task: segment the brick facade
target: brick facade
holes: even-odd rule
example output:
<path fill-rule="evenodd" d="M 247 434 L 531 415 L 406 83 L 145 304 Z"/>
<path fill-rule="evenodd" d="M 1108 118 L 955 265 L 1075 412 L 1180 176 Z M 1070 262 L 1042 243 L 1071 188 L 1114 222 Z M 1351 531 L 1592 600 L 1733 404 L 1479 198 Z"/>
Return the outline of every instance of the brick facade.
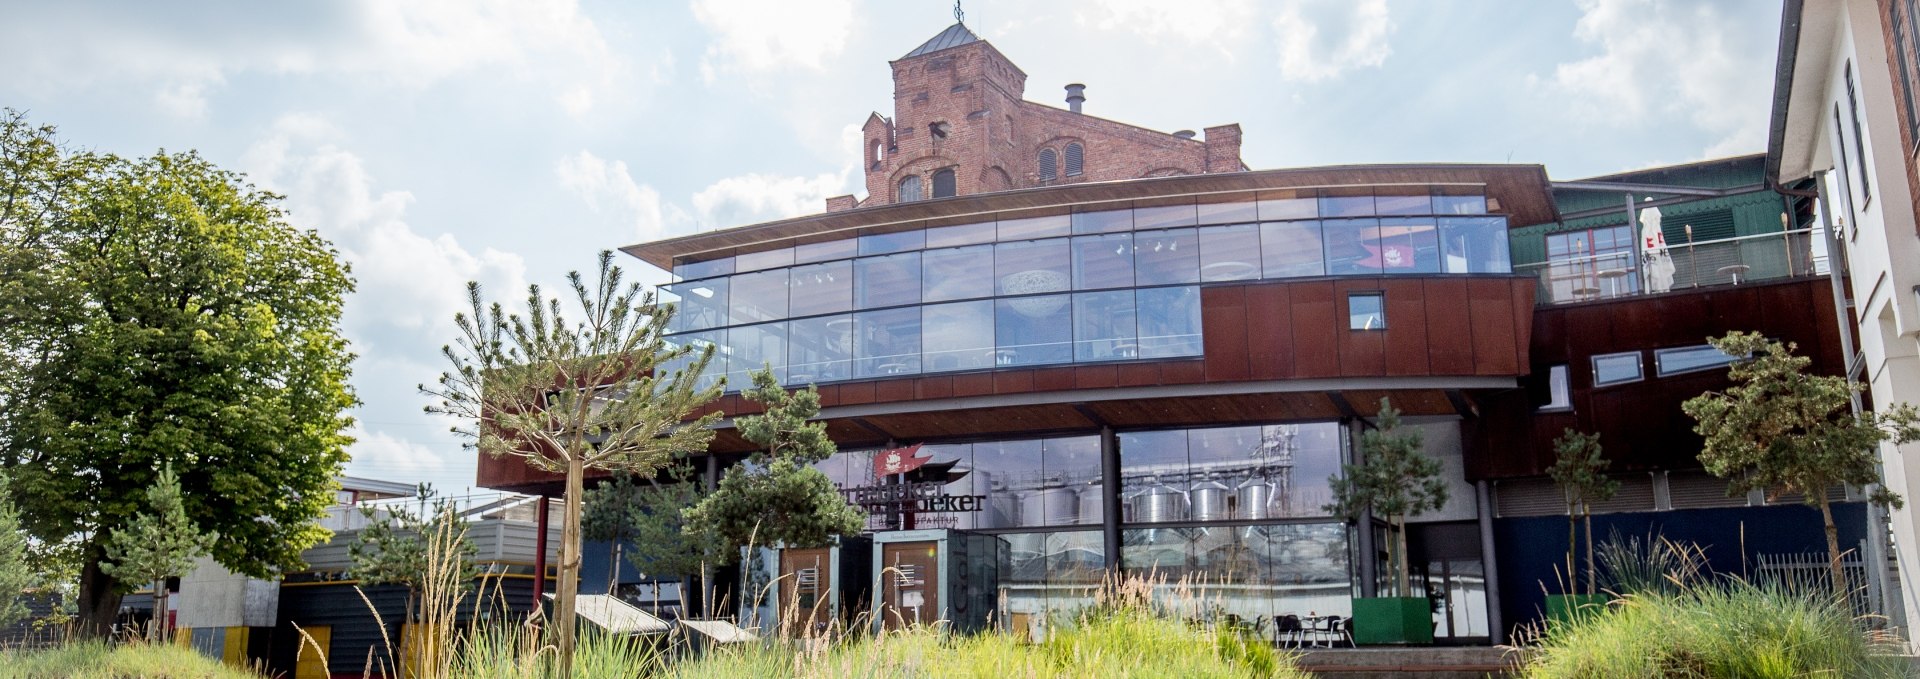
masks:
<path fill-rule="evenodd" d="M 1906 79 L 1901 77 L 1903 70 L 1913 77 L 1920 78 L 1920 32 L 1913 23 L 1920 20 L 1920 4 L 1912 0 L 1877 0 L 1882 36 L 1892 77 L 1891 82 L 1902 148 L 1907 150 L 1904 161 L 1907 187 L 1910 195 L 1920 199 L 1920 141 L 1914 138 L 1913 131 L 1916 127 L 1915 117 L 1920 115 L 1912 105 L 1916 100 Z M 1920 235 L 1920 200 L 1914 201 L 1916 232 Z M 1906 39 L 1902 40 L 1895 32 L 1904 32 Z"/>
<path fill-rule="evenodd" d="M 1059 184 L 1246 170 L 1240 158 L 1241 131 L 1237 124 L 1205 128 L 1204 139 L 1152 130 L 1024 100 L 1025 74 L 989 43 L 956 25 L 936 40 L 960 34 L 966 42 L 930 52 L 926 46 L 891 64 L 895 86 L 893 118 L 872 113 L 862 128 L 867 199 L 855 202 L 844 196 L 827 199 L 828 212 L 901 202 L 901 183 L 916 175 L 922 198 L 933 197 L 938 173 L 950 171 L 956 196 Z M 1077 145 L 1082 158 L 1080 172 L 1069 174 L 1069 147 Z M 1051 150 L 1055 169 L 1052 178 L 1042 176 L 1042 152 Z"/>

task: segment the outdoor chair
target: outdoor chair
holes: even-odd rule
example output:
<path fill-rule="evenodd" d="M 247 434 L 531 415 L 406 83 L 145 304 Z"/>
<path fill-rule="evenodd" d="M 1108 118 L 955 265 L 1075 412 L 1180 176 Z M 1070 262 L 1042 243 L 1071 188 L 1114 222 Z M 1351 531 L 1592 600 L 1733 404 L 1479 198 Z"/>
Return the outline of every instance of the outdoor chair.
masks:
<path fill-rule="evenodd" d="M 1279 617 L 1276 624 L 1276 643 L 1283 647 L 1298 647 L 1304 643 L 1306 630 L 1302 624 L 1300 618 L 1295 615 L 1288 614 Z"/>

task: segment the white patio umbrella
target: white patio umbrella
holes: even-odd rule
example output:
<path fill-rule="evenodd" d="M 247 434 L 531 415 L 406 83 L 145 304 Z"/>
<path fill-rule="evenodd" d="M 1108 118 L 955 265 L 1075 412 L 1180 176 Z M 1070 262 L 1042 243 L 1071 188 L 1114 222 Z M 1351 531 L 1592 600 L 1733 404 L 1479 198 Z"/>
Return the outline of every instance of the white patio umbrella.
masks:
<path fill-rule="evenodd" d="M 1657 206 L 1643 210 L 1639 218 L 1642 226 L 1641 233 L 1642 261 L 1645 289 L 1650 292 L 1667 292 L 1672 288 L 1675 266 L 1668 252 L 1661 227 L 1661 212 Z"/>

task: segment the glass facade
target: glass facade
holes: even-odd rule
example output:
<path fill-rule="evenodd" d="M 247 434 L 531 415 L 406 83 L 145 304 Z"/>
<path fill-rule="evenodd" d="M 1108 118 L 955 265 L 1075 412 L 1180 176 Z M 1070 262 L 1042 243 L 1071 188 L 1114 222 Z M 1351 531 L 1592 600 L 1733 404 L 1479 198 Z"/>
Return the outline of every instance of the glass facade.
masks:
<path fill-rule="evenodd" d="M 1199 356 L 1202 350 L 1198 286 L 1214 282 L 1330 276 L 1511 273 L 1504 217 L 1485 215 L 1486 198 L 1476 195 L 1338 195 L 1111 209 L 1106 205 L 1068 214 L 984 219 L 970 223 L 875 233 L 677 265 L 664 299 L 680 306 L 672 326 L 675 342 L 710 343 L 719 351 L 706 376 L 724 375 L 735 390 L 754 367 L 772 366 L 788 384 L 1003 367 Z"/>

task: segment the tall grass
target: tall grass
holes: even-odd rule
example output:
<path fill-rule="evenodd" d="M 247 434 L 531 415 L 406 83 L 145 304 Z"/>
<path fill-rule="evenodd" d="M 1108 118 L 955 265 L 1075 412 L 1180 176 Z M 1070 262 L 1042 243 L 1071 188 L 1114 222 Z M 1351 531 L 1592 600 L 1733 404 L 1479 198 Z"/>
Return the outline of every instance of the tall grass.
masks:
<path fill-rule="evenodd" d="M 28 653 L 0 652 L 0 679 L 44 679 L 53 678 L 90 679 L 123 679 L 133 677 L 157 679 L 257 679 L 260 675 L 226 666 L 187 647 L 172 644 L 160 645 L 134 641 L 111 647 L 98 641 L 69 643 L 56 648 Z"/>

